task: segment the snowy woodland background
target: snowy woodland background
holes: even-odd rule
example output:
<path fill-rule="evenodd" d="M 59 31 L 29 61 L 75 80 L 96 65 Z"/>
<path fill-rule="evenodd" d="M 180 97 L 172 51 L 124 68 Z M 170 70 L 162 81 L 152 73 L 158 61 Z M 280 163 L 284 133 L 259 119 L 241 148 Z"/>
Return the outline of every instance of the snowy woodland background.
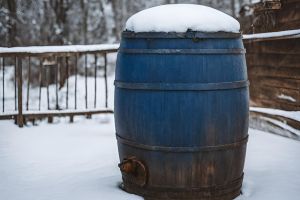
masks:
<path fill-rule="evenodd" d="M 127 19 L 133 14 L 146 8 L 164 4 L 175 3 L 190 3 L 206 5 L 220 10 L 237 18 L 241 6 L 253 2 L 253 0 L 228 0 L 224 1 L 218 0 L 152 0 L 148 1 L 144 0 L 55 0 L 0 0 L 0 43 L 2 47 L 40 45 L 84 44 L 112 43 L 120 41 L 120 34 L 124 26 Z"/>

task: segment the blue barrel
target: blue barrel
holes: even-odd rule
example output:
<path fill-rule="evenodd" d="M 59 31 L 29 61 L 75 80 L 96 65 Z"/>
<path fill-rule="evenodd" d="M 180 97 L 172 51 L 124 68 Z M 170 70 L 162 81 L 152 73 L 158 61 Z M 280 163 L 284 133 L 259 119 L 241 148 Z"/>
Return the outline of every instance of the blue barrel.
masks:
<path fill-rule="evenodd" d="M 118 52 L 115 81 L 115 122 L 117 139 L 124 190 L 143 196 L 147 199 L 197 199 L 222 200 L 232 199 L 240 194 L 243 177 L 243 171 L 248 134 L 249 92 L 244 49 L 240 33 L 226 33 L 222 32 L 214 33 L 191 32 L 181 33 L 137 33 L 125 31 L 122 34 L 122 41 Z"/>

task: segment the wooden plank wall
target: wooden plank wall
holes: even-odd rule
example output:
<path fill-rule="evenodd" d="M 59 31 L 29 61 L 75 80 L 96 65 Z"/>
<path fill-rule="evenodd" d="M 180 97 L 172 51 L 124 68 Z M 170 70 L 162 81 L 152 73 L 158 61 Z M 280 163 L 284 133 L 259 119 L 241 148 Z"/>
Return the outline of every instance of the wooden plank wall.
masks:
<path fill-rule="evenodd" d="M 259 40 L 245 40 L 244 44 L 247 51 L 246 56 L 248 70 L 248 74 L 250 82 L 250 105 L 254 106 L 279 109 L 290 111 L 300 111 L 300 38 L 292 38 L 286 39 L 270 39 L 270 38 Z M 300 29 L 300 0 L 274 0 L 275 4 L 268 4 L 260 3 L 249 6 L 254 9 L 254 14 L 242 17 L 241 22 L 249 20 L 252 22 L 242 24 L 244 33 L 257 33 L 283 31 L 295 29 Z M 251 112 L 251 119 L 264 121 L 264 117 L 275 119 L 289 125 L 296 130 L 300 130 L 300 122 L 284 117 L 255 112 Z M 295 139 L 300 140 L 300 136 L 293 133 L 289 134 L 285 134 L 286 130 L 274 132 L 274 133 Z M 278 128 L 278 126 L 267 121 L 265 123 Z M 277 5 L 278 1 L 280 4 L 279 10 Z"/>
<path fill-rule="evenodd" d="M 299 29 L 300 27 L 300 0 L 281 0 L 281 9 L 276 12 L 276 20 L 275 31 L 279 31 L 295 29 Z"/>
<path fill-rule="evenodd" d="M 251 105 L 258 106 L 276 108 L 286 110 L 300 110 L 300 38 L 280 39 L 269 39 L 271 38 L 263 40 L 245 40 L 244 44 L 247 51 L 246 57 L 250 84 L 250 89 Z M 300 0 L 280 0 L 266 1 L 266 0 L 262 3 L 253 4 L 254 9 L 253 22 L 253 31 L 256 33 L 282 31 L 294 29 L 300 29 Z"/>
<path fill-rule="evenodd" d="M 250 40 L 245 42 L 245 47 L 247 51 L 246 57 L 248 69 L 248 73 L 250 82 L 250 94 L 252 106 L 257 106 L 275 108 L 286 110 L 300 110 L 300 38 L 294 38 L 292 39 L 271 40 L 261 41 L 252 41 Z"/>

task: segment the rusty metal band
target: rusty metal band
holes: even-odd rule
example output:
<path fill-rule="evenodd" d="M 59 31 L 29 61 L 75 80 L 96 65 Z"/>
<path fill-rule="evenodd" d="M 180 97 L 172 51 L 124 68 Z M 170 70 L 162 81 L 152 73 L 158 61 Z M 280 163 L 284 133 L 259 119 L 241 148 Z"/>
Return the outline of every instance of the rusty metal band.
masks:
<path fill-rule="evenodd" d="M 177 188 L 165 186 L 154 186 L 148 187 L 152 189 L 152 190 L 161 191 L 167 191 L 171 192 L 172 191 L 183 192 L 181 191 L 188 192 L 186 191 L 191 192 L 207 191 L 222 192 L 233 192 L 230 190 L 236 190 L 241 188 L 244 174 L 243 172 L 242 176 L 226 184 L 222 185 L 218 185 L 203 187 L 195 187 L 185 188 L 181 188 L 175 187 Z M 216 196 L 217 196 L 217 194 L 213 195 Z M 221 194 L 224 195 L 224 193 Z M 236 187 L 231 187 L 234 186 Z"/>
<path fill-rule="evenodd" d="M 191 91 L 202 90 L 206 91 L 211 90 L 224 90 L 241 88 L 248 87 L 249 85 L 249 81 L 247 80 L 243 80 L 241 81 L 228 82 L 212 83 L 135 83 L 116 81 L 114 83 L 117 88 L 129 89 L 134 90 L 164 90 L 187 91 Z"/>
<path fill-rule="evenodd" d="M 189 31 L 181 33 L 175 32 L 140 32 L 136 33 L 132 31 L 123 31 L 122 33 L 122 37 L 125 38 L 141 38 L 150 39 L 154 38 L 161 39 L 159 38 L 178 39 L 211 39 L 216 38 L 220 39 L 225 38 L 223 39 L 234 38 L 240 38 L 242 37 L 241 33 L 218 32 L 213 33 L 203 32 L 193 31 Z"/>
<path fill-rule="evenodd" d="M 247 50 L 239 48 L 233 49 L 127 49 L 121 48 L 117 51 L 121 53 L 132 54 L 185 54 L 183 55 L 192 54 L 196 54 L 194 55 L 203 54 L 245 54 Z"/>
<path fill-rule="evenodd" d="M 153 193 L 170 193 L 185 194 L 185 199 L 191 199 L 186 196 L 192 195 L 193 197 L 192 199 L 203 197 L 205 199 L 220 199 L 216 197 L 224 197 L 224 195 L 226 195 L 234 193 L 239 193 L 242 186 L 243 176 L 244 178 L 244 173 L 242 173 L 242 175 L 238 178 L 233 180 L 226 184 L 200 187 L 189 187 L 185 188 L 179 187 L 163 186 L 159 185 L 159 186 L 154 185 L 148 186 L 146 190 L 144 192 L 144 189 L 138 186 L 133 183 L 128 182 L 126 179 L 124 179 L 125 187 L 124 189 L 129 186 L 132 191 L 133 189 L 135 193 L 138 194 L 144 193 L 145 196 L 149 195 L 153 196 Z M 212 195 L 210 194 L 213 193 Z"/>
<path fill-rule="evenodd" d="M 181 152 L 181 153 L 209 151 L 218 151 L 232 149 L 239 147 L 246 144 L 248 140 L 248 134 L 246 137 L 239 141 L 233 143 L 227 144 L 218 145 L 210 146 L 203 146 L 181 147 L 156 146 L 138 143 L 137 142 L 126 139 L 116 134 L 117 140 L 121 143 L 128 146 L 146 150 L 153 151 L 172 152 Z"/>
<path fill-rule="evenodd" d="M 228 188 L 234 189 L 236 188 L 232 188 L 229 186 L 236 185 L 237 188 L 240 187 L 244 176 L 244 173 L 241 173 L 243 174 L 239 177 L 233 180 L 226 184 L 220 185 L 207 186 L 199 187 L 193 187 L 183 188 L 177 187 L 175 188 L 171 186 L 164 186 L 152 185 L 149 188 L 157 190 L 168 191 L 173 191 L 175 190 L 180 192 L 181 191 L 209 191 L 207 190 L 212 191 L 228 190 Z"/>

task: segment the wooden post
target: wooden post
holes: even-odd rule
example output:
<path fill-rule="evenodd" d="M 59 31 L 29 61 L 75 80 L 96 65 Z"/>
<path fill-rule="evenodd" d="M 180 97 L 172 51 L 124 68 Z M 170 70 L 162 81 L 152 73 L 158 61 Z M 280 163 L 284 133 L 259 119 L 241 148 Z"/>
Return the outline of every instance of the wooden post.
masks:
<path fill-rule="evenodd" d="M 95 83 L 94 81 L 94 108 L 96 108 L 97 96 L 97 54 L 93 55 L 95 56 L 95 66 L 94 79 Z"/>
<path fill-rule="evenodd" d="M 39 66 L 39 103 L 38 108 L 40 112 L 41 109 L 41 96 L 42 82 L 42 72 L 43 74 L 42 62 L 43 61 L 39 60 L 40 61 Z"/>
<path fill-rule="evenodd" d="M 59 64 L 62 62 L 59 62 L 59 58 L 58 57 L 54 58 L 56 59 L 55 74 L 55 92 L 56 104 L 55 108 L 58 110 L 59 109 L 58 96 L 58 78 Z"/>
<path fill-rule="evenodd" d="M 105 108 L 109 107 L 108 106 L 108 93 L 107 78 L 107 55 L 105 52 L 104 57 L 104 72 L 105 88 Z"/>
<path fill-rule="evenodd" d="M 2 93 L 2 110 L 4 113 L 5 109 L 5 60 L 3 56 L 2 61 L 2 76 L 3 80 L 2 84 L 3 88 Z"/>
<path fill-rule="evenodd" d="M 29 108 L 29 103 L 30 87 L 30 83 L 31 75 L 30 77 L 31 71 L 31 58 L 29 55 L 28 60 L 28 73 L 27 88 L 27 92 L 26 109 L 28 112 Z"/>
<path fill-rule="evenodd" d="M 70 115 L 70 123 L 73 123 L 74 121 L 74 116 L 72 115 Z"/>
<path fill-rule="evenodd" d="M 50 79 L 49 81 L 50 77 L 50 72 L 49 74 L 50 70 L 48 66 L 45 68 L 45 76 L 47 87 L 46 86 L 47 94 L 47 109 L 50 110 L 50 106 L 49 93 L 49 85 Z"/>
<path fill-rule="evenodd" d="M 87 88 L 87 54 L 85 54 L 85 106 L 86 110 L 88 107 L 87 98 L 88 98 L 87 95 L 88 95 Z"/>
<path fill-rule="evenodd" d="M 18 58 L 17 63 L 17 79 L 18 95 L 18 121 L 17 119 L 18 125 L 19 127 L 23 127 L 24 124 L 22 111 L 23 111 L 22 106 L 22 58 Z"/>
<path fill-rule="evenodd" d="M 78 60 L 78 56 L 79 55 L 75 54 L 75 67 L 74 65 L 75 69 L 74 67 L 75 79 L 75 89 L 74 94 L 75 92 L 75 98 L 74 96 L 75 103 L 74 101 L 75 107 L 74 107 L 76 111 L 77 107 L 77 70 Z"/>
<path fill-rule="evenodd" d="M 48 123 L 53 123 L 53 117 L 52 116 L 48 116 Z"/>
<path fill-rule="evenodd" d="M 17 58 L 15 55 L 14 62 L 14 99 L 15 107 L 15 111 L 17 111 L 17 82 L 16 84 L 17 80 Z"/>
<path fill-rule="evenodd" d="M 68 109 L 68 100 L 69 86 L 69 67 L 68 58 L 67 56 L 65 61 L 66 63 L 66 81 L 67 81 L 66 85 L 67 83 L 66 88 L 67 86 L 66 91 L 66 109 Z"/>

